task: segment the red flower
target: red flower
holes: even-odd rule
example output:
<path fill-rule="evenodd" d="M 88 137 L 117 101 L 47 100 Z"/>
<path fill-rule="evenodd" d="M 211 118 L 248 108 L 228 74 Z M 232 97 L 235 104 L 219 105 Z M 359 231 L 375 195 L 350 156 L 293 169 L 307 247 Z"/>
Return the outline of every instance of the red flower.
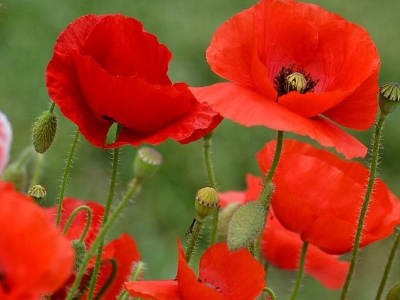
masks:
<path fill-rule="evenodd" d="M 272 208 L 267 219 L 266 227 L 263 233 L 262 242 L 262 252 L 264 257 L 272 264 L 280 269 L 289 270 L 298 270 L 300 255 L 303 243 L 299 235 L 284 228 L 274 215 Z M 350 263 L 343 261 L 339 261 L 337 256 L 328 254 L 311 244 L 310 244 L 307 252 L 305 272 L 314 277 L 327 287 L 333 289 L 341 288 L 344 284 Z M 222 208 L 232 203 L 237 203 L 242 204 L 257 199 L 262 189 L 262 179 L 250 174 L 246 176 L 248 189 L 244 192 L 230 191 L 231 192 L 220 193 L 220 203 Z"/>
<path fill-rule="evenodd" d="M 220 83 L 207 87 L 191 89 L 197 99 L 208 104 L 223 116 L 247 126 L 263 125 L 276 130 L 287 131 L 309 136 L 325 146 L 334 147 L 348 158 L 365 155 L 367 150 L 360 142 L 337 126 L 336 123 L 352 129 L 363 130 L 368 129 L 373 123 L 377 112 L 378 74 L 380 66 L 380 60 L 375 46 L 366 30 L 345 20 L 338 15 L 326 11 L 318 6 L 290 0 L 263 0 L 254 6 L 236 15 L 225 23 L 217 30 L 207 51 L 207 60 L 214 72 L 233 82 Z M 305 82 L 299 86 L 301 92 L 293 91 L 293 86 L 288 86 L 287 76 L 295 72 L 303 73 Z"/>
<path fill-rule="evenodd" d="M 1 175 L 3 171 L 8 162 L 9 158 L 9 154 L 12 140 L 12 133 L 11 126 L 5 114 L 3 114 L 0 110 L 0 173 Z"/>
<path fill-rule="evenodd" d="M 78 125 L 84 136 L 94 145 L 104 148 L 112 148 L 127 144 L 138 145 L 144 142 L 152 144 L 157 144 L 171 138 L 182 143 L 188 143 L 202 137 L 216 127 L 221 122 L 221 117 L 210 109 L 208 105 L 200 104 L 193 96 L 185 83 L 172 84 L 167 74 L 168 64 L 172 57 L 167 47 L 159 43 L 155 36 L 143 30 L 143 25 L 137 20 L 120 15 L 87 15 L 76 20 L 61 33 L 54 48 L 54 54 L 47 68 L 47 85 L 51 99 L 58 104 L 63 114 Z M 124 126 L 115 143 L 106 144 L 107 133 L 114 122 Z"/>
<path fill-rule="evenodd" d="M 213 245 L 204 253 L 200 261 L 200 278 L 198 279 L 194 272 L 188 265 L 185 259 L 185 254 L 180 241 L 178 241 L 179 253 L 179 258 L 177 280 L 145 281 L 140 281 L 125 283 L 126 289 L 132 297 L 140 297 L 144 299 L 169 300 L 196 300 L 200 299 L 217 300 L 222 300 L 226 299 L 233 300 L 254 300 L 263 290 L 265 286 L 264 278 L 265 273 L 261 264 L 253 258 L 247 250 L 243 249 L 231 253 L 225 243 Z"/>
<path fill-rule="evenodd" d="M 16 191 L 11 184 L 0 182 L 0 197 L 1 201 L 0 218 L 0 299 L 20 300 L 39 299 L 42 294 L 49 294 L 61 286 L 70 276 L 74 263 L 74 251 L 69 240 L 65 238 L 59 230 L 50 220 L 45 210 L 34 203 L 31 198 Z"/>
<path fill-rule="evenodd" d="M 359 214 L 361 208 L 369 174 L 369 170 L 360 163 L 345 161 L 326 151 L 318 149 L 310 145 L 293 140 L 286 140 L 280 163 L 273 180 L 276 188 L 272 201 L 272 205 L 276 216 L 284 227 L 300 234 L 302 240 L 312 243 L 326 252 L 334 254 L 343 254 L 351 251 L 357 226 Z M 400 202 L 381 179 L 377 179 L 367 217 L 361 243 L 362 247 L 391 235 L 394 229 L 400 222 Z M 270 142 L 257 155 L 261 169 L 265 172 L 269 169 L 276 144 L 276 142 Z"/>
<path fill-rule="evenodd" d="M 123 283 L 129 279 L 136 264 L 141 258 L 139 251 L 134 240 L 128 234 L 122 234 L 119 238 L 112 241 L 104 247 L 102 257 L 102 263 L 96 284 L 96 289 L 94 295 L 98 295 L 105 286 L 116 266 L 116 275 L 114 279 L 103 295 L 104 299 L 114 299 L 119 295 L 123 288 Z M 89 250 L 101 227 L 102 219 L 104 212 L 104 207 L 96 202 L 85 202 L 77 199 L 67 198 L 63 200 L 63 211 L 60 228 L 64 228 L 66 222 L 71 214 L 77 206 L 86 205 L 92 209 L 93 216 L 90 228 L 88 233 L 84 240 L 87 249 Z M 79 239 L 87 222 L 87 216 L 86 212 L 80 212 L 76 217 L 69 228 L 66 235 L 71 240 Z M 93 258 L 87 270 L 87 274 L 83 279 L 79 290 L 83 294 L 82 299 L 87 299 L 87 285 L 90 279 L 90 275 L 94 267 L 96 258 Z M 74 273 L 65 285 L 52 296 L 52 299 L 65 299 L 68 292 L 75 279 Z M 53 216 L 57 208 L 51 208 L 50 211 Z"/>

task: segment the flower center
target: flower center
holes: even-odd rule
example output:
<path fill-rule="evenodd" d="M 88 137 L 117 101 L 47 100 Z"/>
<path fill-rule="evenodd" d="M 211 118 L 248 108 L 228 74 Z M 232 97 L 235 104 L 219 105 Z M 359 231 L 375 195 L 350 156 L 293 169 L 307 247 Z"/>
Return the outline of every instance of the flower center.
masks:
<path fill-rule="evenodd" d="M 309 92 L 313 92 L 315 87 L 320 80 L 314 80 L 311 76 L 311 74 L 306 74 L 306 70 L 302 69 L 295 68 L 295 63 L 288 66 L 290 67 L 282 67 L 281 71 L 277 74 L 274 80 L 274 86 L 278 93 L 278 97 L 286 94 L 292 91 L 296 91 L 302 94 Z"/>
<path fill-rule="evenodd" d="M 10 288 L 6 281 L 6 274 L 2 271 L 0 271 L 0 286 L 3 290 L 5 293 L 9 293 L 10 292 Z"/>

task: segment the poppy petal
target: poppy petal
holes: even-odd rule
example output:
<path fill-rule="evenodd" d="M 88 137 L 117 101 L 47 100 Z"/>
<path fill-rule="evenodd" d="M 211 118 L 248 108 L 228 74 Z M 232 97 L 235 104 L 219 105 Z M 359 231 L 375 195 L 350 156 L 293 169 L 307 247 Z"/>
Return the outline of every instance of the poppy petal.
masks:
<path fill-rule="evenodd" d="M 160 280 L 156 281 L 143 281 L 125 282 L 125 288 L 132 297 L 136 297 L 141 298 L 147 300 L 153 299 L 154 300 L 181 300 L 185 299 L 181 297 L 178 286 L 178 282 L 175 280 Z"/>

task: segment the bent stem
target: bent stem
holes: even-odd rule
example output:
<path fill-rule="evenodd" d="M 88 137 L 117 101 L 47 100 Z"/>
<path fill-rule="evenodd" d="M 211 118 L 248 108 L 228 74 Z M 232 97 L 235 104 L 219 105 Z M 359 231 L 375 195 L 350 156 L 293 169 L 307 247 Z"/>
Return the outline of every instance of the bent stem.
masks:
<path fill-rule="evenodd" d="M 79 270 L 74 283 L 70 290 L 66 300 L 72 300 L 74 297 L 85 273 L 91 259 L 94 255 L 100 244 L 104 239 L 106 235 L 118 217 L 129 202 L 133 195 L 138 191 L 141 186 L 143 181 L 137 178 L 134 178 L 127 192 L 124 197 L 121 201 L 110 215 L 107 221 L 104 225 L 99 232 L 90 249 L 86 255 L 84 260 Z"/>
<path fill-rule="evenodd" d="M 73 158 L 75 153 L 79 138 L 80 134 L 79 129 L 77 128 L 75 133 L 73 142 L 71 146 L 70 152 L 67 160 L 66 165 L 62 179 L 61 189 L 60 192 L 58 206 L 56 224 L 59 228 L 60 225 L 62 212 L 62 205 L 66 189 L 66 186 L 68 179 L 69 172 L 72 165 Z"/>
<path fill-rule="evenodd" d="M 400 243 L 400 227 L 397 232 L 397 235 L 394 243 L 391 250 L 385 269 L 379 288 L 376 298 L 376 300 L 380 300 L 382 296 L 384 288 L 390 272 L 395 256 L 396 253 Z"/>
<path fill-rule="evenodd" d="M 271 288 L 267 287 L 265 287 L 264 290 L 266 292 L 271 296 L 271 300 L 276 300 L 277 298 L 274 292 Z"/>
<path fill-rule="evenodd" d="M 360 245 L 366 216 L 368 210 L 377 173 L 377 169 L 379 158 L 379 153 L 381 138 L 382 131 L 383 127 L 388 115 L 381 112 L 377 122 L 375 128 L 374 136 L 372 144 L 372 154 L 370 170 L 370 174 L 367 188 L 363 203 L 360 214 L 353 249 L 350 267 L 347 276 L 346 280 L 341 296 L 340 300 L 345 300 L 350 284 L 357 260 Z"/>
<path fill-rule="evenodd" d="M 210 133 L 203 137 L 203 150 L 206 167 L 211 187 L 217 191 L 217 187 L 214 170 L 211 158 L 211 154 L 212 140 L 213 132 L 210 132 Z M 213 214 L 213 218 L 211 228 L 210 246 L 211 245 L 215 244 L 216 235 L 218 224 L 219 211 L 219 207 L 218 207 L 214 210 Z"/>
<path fill-rule="evenodd" d="M 306 260 L 306 256 L 308 247 L 308 242 L 304 242 L 303 245 L 302 249 L 301 254 L 299 265 L 298 274 L 295 286 L 291 296 L 290 300 L 295 300 L 300 289 L 302 280 L 304 276 L 304 272 Z"/>
<path fill-rule="evenodd" d="M 63 231 L 63 235 L 66 235 L 68 231 L 71 224 L 79 212 L 84 210 L 87 211 L 88 216 L 87 218 L 87 222 L 83 232 L 82 233 L 80 239 L 80 243 L 81 241 L 82 243 L 86 236 L 88 231 L 89 231 L 92 219 L 92 211 L 90 207 L 83 205 L 78 207 L 71 213 L 71 214 L 65 226 Z"/>
<path fill-rule="evenodd" d="M 117 177 L 119 160 L 120 148 L 118 147 L 113 150 L 113 158 L 112 173 L 111 177 L 109 190 L 103 218 L 102 227 L 107 222 L 111 207 L 114 197 Z M 101 264 L 101 260 L 104 243 L 104 239 L 100 241 L 97 256 L 96 261 L 91 279 L 90 286 L 88 294 L 88 299 L 92 299 L 99 271 Z"/>

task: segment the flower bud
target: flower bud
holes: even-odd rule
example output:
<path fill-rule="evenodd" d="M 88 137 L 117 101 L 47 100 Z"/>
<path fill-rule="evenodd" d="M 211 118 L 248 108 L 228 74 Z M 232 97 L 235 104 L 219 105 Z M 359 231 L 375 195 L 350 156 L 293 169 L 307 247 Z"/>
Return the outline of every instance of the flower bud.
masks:
<path fill-rule="evenodd" d="M 399 282 L 394 286 L 392 287 L 387 296 L 386 300 L 400 300 L 400 282 Z"/>
<path fill-rule="evenodd" d="M 229 249 L 233 251 L 241 248 L 249 246 L 263 229 L 265 224 L 266 212 L 261 203 L 257 201 L 251 201 L 239 207 L 233 216 L 229 225 L 227 241 Z"/>
<path fill-rule="evenodd" d="M 57 128 L 57 118 L 54 113 L 49 111 L 45 111 L 37 120 L 34 124 L 32 134 L 32 140 L 35 150 L 39 153 L 43 153 L 47 151 L 51 145 L 55 137 Z"/>
<path fill-rule="evenodd" d="M 75 262 L 73 270 L 74 272 L 78 270 L 82 264 L 83 262 L 87 251 L 86 246 L 83 241 L 77 240 L 73 240 L 72 243 L 72 245 L 75 251 Z"/>
<path fill-rule="evenodd" d="M 40 202 L 45 199 L 46 199 L 47 193 L 46 189 L 43 186 L 39 185 L 35 185 L 31 187 L 30 188 L 28 191 L 28 195 L 35 199 L 35 202 Z"/>
<path fill-rule="evenodd" d="M 162 155 L 156 150 L 152 148 L 148 147 L 144 147 L 139 149 L 135 158 L 134 163 L 134 176 L 139 179 L 144 180 L 148 179 L 155 174 L 158 170 L 163 161 Z"/>
<path fill-rule="evenodd" d="M 400 84 L 399 84 L 395 82 L 389 82 L 389 83 L 382 84 L 380 88 L 379 99 L 379 105 L 382 113 L 384 114 L 388 114 L 394 111 L 400 103 Z"/>
<path fill-rule="evenodd" d="M 298 72 L 293 72 L 295 73 L 289 74 L 286 78 L 286 91 L 287 93 L 291 91 L 296 91 L 300 93 L 302 93 L 306 90 L 307 86 L 307 81 L 304 75 Z"/>
<path fill-rule="evenodd" d="M 197 213 L 197 217 L 201 220 L 203 220 L 210 214 L 211 214 L 214 209 L 214 208 L 218 207 L 219 203 L 219 197 L 217 192 L 213 188 L 209 187 L 206 187 L 201 189 L 196 193 L 195 200 L 195 208 Z"/>
<path fill-rule="evenodd" d="M 13 183 L 16 190 L 21 191 L 26 191 L 25 188 L 27 187 L 28 179 L 28 174 L 25 165 L 21 165 L 20 163 L 16 162 L 14 162 L 9 165 L 4 171 L 1 177 L 2 180 L 4 181 Z"/>

